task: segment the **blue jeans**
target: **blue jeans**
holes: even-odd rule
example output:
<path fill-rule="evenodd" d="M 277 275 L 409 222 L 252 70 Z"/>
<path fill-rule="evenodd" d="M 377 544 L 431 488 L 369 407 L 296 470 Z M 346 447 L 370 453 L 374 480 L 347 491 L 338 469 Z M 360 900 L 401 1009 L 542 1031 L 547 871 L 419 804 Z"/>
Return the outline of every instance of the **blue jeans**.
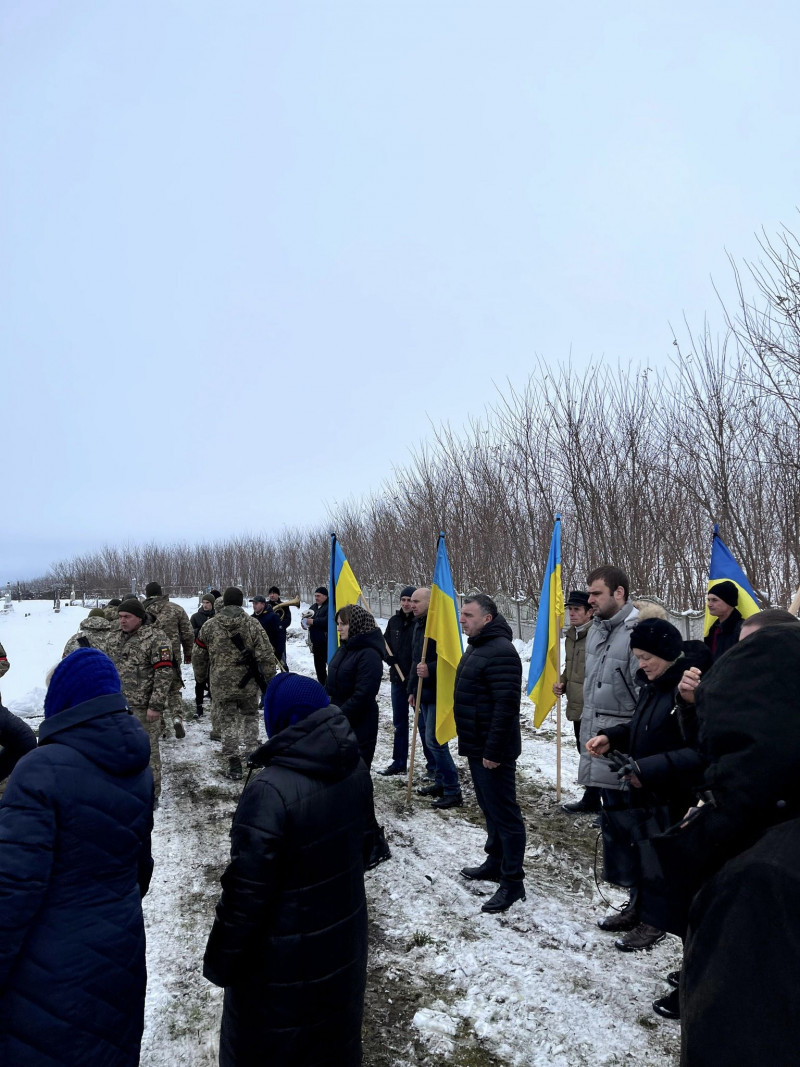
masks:
<path fill-rule="evenodd" d="M 406 684 L 391 682 L 391 696 L 393 716 L 394 737 L 392 755 L 392 762 L 404 768 L 407 767 L 409 748 L 409 714 L 412 710 L 409 705 Z"/>
<path fill-rule="evenodd" d="M 436 708 L 434 703 L 422 703 L 420 705 L 420 732 L 424 739 L 424 748 L 430 752 L 434 766 L 435 784 L 443 788 L 445 797 L 460 794 L 458 772 L 447 744 L 440 744 L 436 739 L 435 733 L 436 725 Z"/>

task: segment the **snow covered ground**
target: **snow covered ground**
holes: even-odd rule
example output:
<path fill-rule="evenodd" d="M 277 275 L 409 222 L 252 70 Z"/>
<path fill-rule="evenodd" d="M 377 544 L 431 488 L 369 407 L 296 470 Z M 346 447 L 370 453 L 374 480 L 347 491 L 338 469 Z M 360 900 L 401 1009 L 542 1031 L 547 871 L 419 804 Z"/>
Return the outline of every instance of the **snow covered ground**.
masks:
<path fill-rule="evenodd" d="M 415 795 L 410 809 L 405 804 L 405 779 L 374 776 L 377 812 L 392 850 L 392 859 L 367 875 L 371 945 L 364 1034 L 366 1067 L 400 1067 L 404 1065 L 599 1067 L 633 1061 L 659 1067 L 677 1063 L 679 1025 L 658 1019 L 650 1002 L 667 991 L 663 977 L 680 963 L 680 943 L 671 937 L 648 953 L 622 954 L 595 923 L 607 911 L 594 884 L 593 866 L 596 833 L 585 818 L 567 817 L 555 802 L 555 728 L 551 718 L 538 733 L 530 726 L 530 706 L 523 701 L 523 754 L 519 763 L 519 798 L 528 829 L 526 899 L 501 917 L 482 915 L 480 905 L 494 887 L 467 884 L 457 873 L 462 865 L 482 861 L 483 827 L 464 761 L 460 760 L 466 807 L 439 813 Z M 222 993 L 201 977 L 202 956 L 228 852 L 228 831 L 241 786 L 225 779 L 218 745 L 209 741 L 207 716 L 187 723 L 187 738 L 162 743 L 163 791 L 153 841 L 155 872 L 145 906 L 148 940 L 148 1001 L 142 1061 L 152 1067 L 214 1064 Z M 14 602 L 13 611 L 0 615 L 0 637 L 12 667 L 1 683 L 4 704 L 36 725 L 41 718 L 46 674 L 89 609 L 65 605 L 57 615 L 49 602 Z M 287 656 L 292 670 L 314 675 L 296 608 Z M 380 692 L 381 727 L 374 767 L 390 762 L 391 710 L 387 679 Z M 563 779 L 567 798 L 577 798 L 575 749 L 567 723 L 563 749 Z M 191 667 L 185 668 L 187 716 L 194 715 Z M 605 896 L 620 904 L 622 894 L 604 885 Z M 196 610 L 196 600 L 182 600 L 187 612 Z"/>

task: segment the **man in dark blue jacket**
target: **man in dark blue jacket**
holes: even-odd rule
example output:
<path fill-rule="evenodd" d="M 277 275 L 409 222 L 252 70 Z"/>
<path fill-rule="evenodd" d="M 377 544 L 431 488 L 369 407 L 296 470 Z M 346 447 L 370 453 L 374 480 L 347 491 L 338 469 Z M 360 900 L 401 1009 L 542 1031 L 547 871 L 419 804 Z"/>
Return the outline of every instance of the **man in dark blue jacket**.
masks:
<path fill-rule="evenodd" d="M 482 911 L 492 913 L 505 911 L 516 901 L 525 899 L 523 860 L 526 840 L 524 823 L 516 799 L 515 776 L 517 758 L 521 753 L 520 708 L 522 669 L 520 658 L 511 641 L 512 631 L 490 597 L 481 594 L 464 600 L 460 620 L 469 645 L 457 669 L 454 693 L 454 709 L 460 755 L 467 757 L 477 798 L 487 825 L 486 859 L 480 866 L 463 868 L 461 874 L 468 879 L 500 882 L 498 890 L 482 907 Z"/>
<path fill-rule="evenodd" d="M 411 599 L 415 590 L 415 586 L 406 586 L 401 590 L 399 610 L 389 619 L 384 635 L 387 648 L 387 660 L 390 665 L 390 676 L 394 734 L 392 761 L 386 768 L 377 773 L 386 776 L 406 773 L 409 744 L 409 710 L 407 686 L 412 664 L 412 639 L 415 620 L 411 606 Z"/>

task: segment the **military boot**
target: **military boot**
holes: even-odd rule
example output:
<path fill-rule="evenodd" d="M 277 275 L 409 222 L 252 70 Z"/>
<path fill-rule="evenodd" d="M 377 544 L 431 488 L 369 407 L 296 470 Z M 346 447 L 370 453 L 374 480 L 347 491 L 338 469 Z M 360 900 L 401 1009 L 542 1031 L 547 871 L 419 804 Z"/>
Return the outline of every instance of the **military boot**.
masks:
<path fill-rule="evenodd" d="M 229 758 L 228 764 L 229 763 L 226 775 L 229 779 L 236 781 L 242 780 L 243 776 L 243 772 L 241 760 L 238 756 Z"/>

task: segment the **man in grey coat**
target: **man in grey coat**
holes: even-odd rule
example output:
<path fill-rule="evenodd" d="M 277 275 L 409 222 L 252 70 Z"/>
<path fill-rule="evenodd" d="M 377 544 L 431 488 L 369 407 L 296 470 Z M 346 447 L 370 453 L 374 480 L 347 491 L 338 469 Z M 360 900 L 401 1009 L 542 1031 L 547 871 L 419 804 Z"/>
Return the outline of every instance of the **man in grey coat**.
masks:
<path fill-rule="evenodd" d="M 578 780 L 584 787 L 598 787 L 601 791 L 605 879 L 615 884 L 632 887 L 626 873 L 630 845 L 616 815 L 627 808 L 627 794 L 622 793 L 616 772 L 605 759 L 593 759 L 586 751 L 586 742 L 600 730 L 630 720 L 636 707 L 638 688 L 634 680 L 638 664 L 630 649 L 630 633 L 640 614 L 629 599 L 630 582 L 626 573 L 617 567 L 607 565 L 595 569 L 587 577 L 589 603 L 594 608 L 594 617 L 586 639 L 586 657 L 581 724 L 581 751 Z M 635 892 L 622 912 L 613 912 L 598 923 L 602 929 L 616 932 L 630 930 L 637 926 L 638 916 Z"/>

